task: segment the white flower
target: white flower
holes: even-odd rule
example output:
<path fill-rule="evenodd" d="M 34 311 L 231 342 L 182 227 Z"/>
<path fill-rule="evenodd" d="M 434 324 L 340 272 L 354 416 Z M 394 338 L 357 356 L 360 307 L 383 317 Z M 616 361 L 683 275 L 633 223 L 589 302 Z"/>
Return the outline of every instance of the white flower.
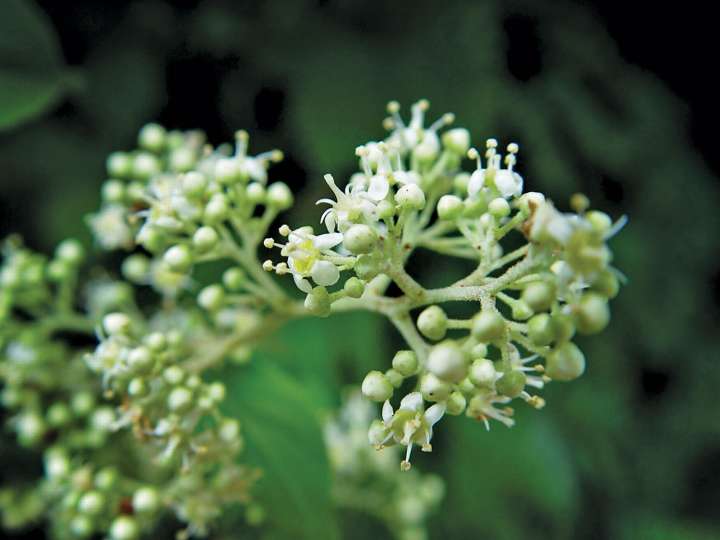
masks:
<path fill-rule="evenodd" d="M 127 248 L 131 246 L 133 238 L 131 229 L 127 221 L 126 211 L 122 206 L 116 205 L 110 205 L 102 208 L 102 210 L 96 214 L 90 216 L 88 220 L 94 236 L 96 240 L 103 249 L 110 250 L 121 248 Z"/>
<path fill-rule="evenodd" d="M 423 451 L 431 451 L 432 447 L 430 443 L 433 433 L 433 427 L 444 415 L 446 407 L 444 403 L 437 403 L 425 410 L 422 396 L 420 392 L 412 392 L 403 398 L 397 411 L 394 411 L 389 401 L 385 402 L 382 409 L 382 419 L 388 434 L 385 441 L 392 439 L 399 444 L 407 447 L 405 459 L 401 464 L 401 469 L 406 470 L 410 468 L 410 458 L 413 445 L 420 444 Z"/>
<path fill-rule="evenodd" d="M 508 427 L 512 427 L 515 422 L 511 417 L 514 411 L 510 408 L 498 409 L 493 405 L 498 404 L 506 404 L 510 402 L 510 398 L 496 394 L 495 391 L 487 389 L 481 389 L 473 397 L 470 401 L 467 408 L 467 415 L 483 422 L 487 430 L 490 430 L 489 419 L 493 419 L 502 423 Z"/>
<path fill-rule="evenodd" d="M 515 155 L 518 151 L 517 144 L 511 143 L 508 147 L 508 153 L 505 157 L 506 168 L 501 167 L 502 156 L 496 152 L 497 141 L 490 138 L 487 142 L 487 150 L 485 154 L 487 161 L 487 168 L 483 169 L 480 154 L 474 147 L 468 152 L 468 156 L 477 161 L 476 169 L 472 174 L 468 184 L 468 195 L 475 196 L 482 189 L 495 187 L 502 197 L 507 198 L 521 196 L 523 188 L 523 178 L 513 170 L 516 159 Z"/>
<path fill-rule="evenodd" d="M 399 113 L 400 108 L 398 102 L 389 102 L 388 111 L 391 115 L 387 122 L 387 127 L 393 131 L 387 141 L 397 144 L 403 152 L 408 152 L 422 145 L 424 153 L 435 154 L 439 151 L 440 145 L 437 135 L 438 129 L 453 122 L 455 116 L 449 113 L 444 115 L 427 128 L 424 127 L 425 113 L 429 107 L 429 102 L 424 99 L 414 103 L 411 107 L 411 118 L 409 124 L 405 124 Z"/>
<path fill-rule="evenodd" d="M 574 230 L 574 225 L 573 216 L 564 214 L 556 210 L 553 204 L 549 201 L 545 201 L 537 206 L 532 216 L 532 223 L 529 234 L 530 239 L 536 241 L 543 241 L 552 240 L 562 245 L 566 245 Z"/>
<path fill-rule="evenodd" d="M 316 204 L 327 204 L 331 206 L 322 215 L 320 220 L 327 228 L 330 233 L 334 233 L 337 229 L 344 230 L 361 218 L 371 223 L 377 220 L 375 213 L 375 204 L 368 196 L 360 182 L 348 184 L 344 192 L 339 189 L 335 183 L 332 175 L 327 174 L 323 177 L 335 196 L 336 200 L 325 198 L 318 200 Z M 372 192 L 377 196 L 383 190 L 382 180 L 377 180 Z"/>
<path fill-rule="evenodd" d="M 288 259 L 287 265 L 298 288 L 304 292 L 308 293 L 312 290 L 312 286 L 306 278 L 311 277 L 317 285 L 326 286 L 334 285 L 339 279 L 340 274 L 339 269 L 335 263 L 325 258 L 329 256 L 334 256 L 338 255 L 331 249 L 342 242 L 343 237 L 342 233 L 330 233 L 318 235 L 314 235 L 311 227 L 303 227 L 290 232 L 286 245 L 275 244 L 282 248 L 281 254 Z"/>

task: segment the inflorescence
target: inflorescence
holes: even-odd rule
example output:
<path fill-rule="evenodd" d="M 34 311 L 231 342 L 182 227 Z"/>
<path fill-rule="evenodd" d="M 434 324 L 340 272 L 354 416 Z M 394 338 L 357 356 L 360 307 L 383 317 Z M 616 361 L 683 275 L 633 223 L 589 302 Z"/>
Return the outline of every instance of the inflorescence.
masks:
<path fill-rule="evenodd" d="M 293 195 L 286 183 L 268 181 L 268 168 L 283 157 L 277 150 L 250 156 L 246 131 L 237 132 L 234 145 L 209 146 L 201 132 L 168 131 L 153 123 L 140 130 L 138 150 L 111 154 L 106 165 L 110 178 L 102 187 L 102 207 L 87 220 L 99 248 L 125 251 L 121 281 L 98 272 L 84 287 L 79 286 L 85 250 L 76 240 L 64 241 L 50 260 L 27 249 L 15 238 L 6 241 L 0 279 L 0 374 L 3 384 L 2 400 L 19 443 L 45 453 L 45 476 L 37 485 L 0 491 L 5 525 L 18 526 L 45 516 L 58 538 L 82 538 L 105 532 L 114 540 L 136 539 L 168 509 L 188 525 L 181 535 L 203 535 L 226 503 L 253 504 L 250 491 L 259 471 L 237 462 L 243 447 L 241 424 L 220 412 L 226 390 L 222 383 L 206 380 L 205 371 L 228 359 L 245 362 L 254 343 L 292 318 L 356 310 L 376 311 L 389 319 L 407 343 L 383 370 L 370 371 L 360 385 L 364 397 L 382 404 L 381 417 L 369 423 L 368 439 L 374 448 L 402 447 L 401 470 L 409 470 L 413 447 L 431 452 L 433 432 L 446 415 L 465 415 L 489 427 L 492 419 L 509 427 L 514 424 L 511 402 L 518 398 L 537 410 L 546 404 L 538 392 L 550 381 L 571 381 L 585 372 L 585 355 L 573 341 L 574 335 L 599 333 L 610 321 L 608 302 L 617 294 L 622 276 L 612 265 L 608 240 L 623 227 L 578 194 L 571 198 L 572 213 L 562 212 L 539 192 L 524 192 L 524 180 L 515 169 L 520 147 L 508 143 L 504 153 L 495 139 L 488 139 L 482 148 L 472 147 L 469 130 L 450 127 L 455 117 L 448 113 L 426 127 L 427 100 L 414 103 L 409 123 L 404 123 L 398 102 L 388 104 L 387 137 L 355 148 L 360 167 L 344 184 L 325 174 L 330 196 L 317 202 L 325 207 L 317 227 L 280 225 L 276 238 L 267 233 L 280 213 L 293 206 Z M 347 476 L 338 504 L 351 504 L 352 483 L 383 470 L 382 462 L 362 457 L 363 471 L 340 459 L 339 440 L 356 446 L 358 425 L 365 422 L 366 414 L 352 414 L 328 427 L 330 456 L 337 474 Z M 465 277 L 440 288 L 425 288 L 407 269 L 411 255 L 419 248 L 439 257 L 471 260 L 474 269 Z M 226 263 L 223 274 L 201 288 L 194 276 L 196 267 L 215 261 Z M 157 293 L 152 309 L 136 304 L 134 288 L 150 287 Z M 290 275 L 305 299 L 297 301 L 270 274 Z M 395 529 L 418 528 L 421 520 L 398 521 L 387 520 Z M 268 249 L 280 255 L 260 263 L 257 251 Z M 431 498 L 421 504 L 431 508 L 437 501 Z M 402 294 L 387 293 L 393 283 Z M 85 337 L 68 341 L 67 334 Z"/>

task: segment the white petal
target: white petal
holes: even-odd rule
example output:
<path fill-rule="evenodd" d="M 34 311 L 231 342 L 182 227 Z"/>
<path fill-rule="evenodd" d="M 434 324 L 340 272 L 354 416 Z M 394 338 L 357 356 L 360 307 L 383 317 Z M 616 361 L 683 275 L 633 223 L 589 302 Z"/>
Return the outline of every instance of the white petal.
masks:
<path fill-rule="evenodd" d="M 495 172 L 494 182 L 503 197 L 510 197 L 519 195 L 522 191 L 523 180 L 518 174 L 506 169 L 501 169 Z"/>
<path fill-rule="evenodd" d="M 293 274 L 293 278 L 296 285 L 301 291 L 305 293 L 309 293 L 312 291 L 312 287 L 309 281 L 301 276 L 297 274 Z"/>
<path fill-rule="evenodd" d="M 392 418 L 394 414 L 394 412 L 393 408 L 391 404 L 388 400 L 386 400 L 383 405 L 382 410 L 382 418 L 385 423 L 388 423 Z"/>
<path fill-rule="evenodd" d="M 427 409 L 424 415 L 425 420 L 432 426 L 440 420 L 444 414 L 446 410 L 446 404 L 436 403 Z"/>
<path fill-rule="evenodd" d="M 485 179 L 485 171 L 481 169 L 476 169 L 472 174 L 468 183 L 467 189 L 469 195 L 476 195 L 484 185 Z"/>
<path fill-rule="evenodd" d="M 314 263 L 311 272 L 312 278 L 318 285 L 325 286 L 330 286 L 335 284 L 339 280 L 340 274 L 339 269 L 332 262 L 320 260 Z"/>
<path fill-rule="evenodd" d="M 314 237 L 313 242 L 314 246 L 320 250 L 324 250 L 329 249 L 336 246 L 341 243 L 343 239 L 343 235 L 340 233 L 329 233 L 320 235 Z"/>
<path fill-rule="evenodd" d="M 389 189 L 389 182 L 386 176 L 382 175 L 376 175 L 371 178 L 370 184 L 368 190 L 368 194 L 371 199 L 377 201 L 383 200 L 387 196 Z"/>
<path fill-rule="evenodd" d="M 405 410 L 416 411 L 421 411 L 423 408 L 423 400 L 421 392 L 412 392 L 404 397 L 401 401 L 400 405 L 400 409 Z"/>

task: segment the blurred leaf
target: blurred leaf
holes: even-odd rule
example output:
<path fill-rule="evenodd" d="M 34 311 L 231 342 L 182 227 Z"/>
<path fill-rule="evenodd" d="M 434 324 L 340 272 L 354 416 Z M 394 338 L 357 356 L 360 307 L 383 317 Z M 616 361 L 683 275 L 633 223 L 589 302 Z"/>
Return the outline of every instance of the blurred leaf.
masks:
<path fill-rule="evenodd" d="M 41 113 L 54 104 L 63 93 L 63 64 L 58 44 L 53 29 L 42 12 L 32 2 L 25 0 L 3 0 L 0 4 L 0 130 L 8 129 Z"/>
<path fill-rule="evenodd" d="M 266 508 L 270 517 L 268 538 L 303 538 L 316 540 L 338 538 L 339 534 L 330 496 L 330 472 L 320 426 L 313 401 L 312 391 L 267 361 L 259 359 L 244 369 L 233 367 L 226 371 L 223 378 L 227 384 L 230 397 L 227 404 L 228 413 L 240 419 L 247 448 L 242 458 L 262 469 L 263 476 L 259 481 L 255 492 L 258 499 Z"/>

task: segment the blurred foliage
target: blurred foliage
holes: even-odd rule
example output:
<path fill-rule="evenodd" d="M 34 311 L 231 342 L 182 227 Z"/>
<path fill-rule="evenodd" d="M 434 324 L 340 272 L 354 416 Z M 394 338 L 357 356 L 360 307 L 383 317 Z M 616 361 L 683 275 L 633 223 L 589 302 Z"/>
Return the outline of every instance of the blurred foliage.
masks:
<path fill-rule="evenodd" d="M 491 135 L 521 143 L 520 169 L 530 189 L 545 191 L 561 205 L 575 191 L 584 190 L 599 209 L 630 216 L 630 224 L 614 242 L 617 263 L 631 281 L 614 305 L 613 323 L 602 338 L 582 344 L 590 361 L 587 376 L 571 386 L 551 385 L 546 395 L 549 405 L 541 414 L 523 409 L 516 428 L 506 431 L 451 422 L 436 434 L 436 453 L 418 458 L 416 466 L 439 473 L 447 480 L 447 501 L 432 522 L 431 537 L 520 539 L 563 538 L 703 539 L 720 537 L 720 427 L 717 309 L 712 303 L 712 278 L 717 277 L 718 185 L 687 136 L 687 109 L 653 76 L 623 62 L 609 37 L 589 10 L 568 2 L 416 2 L 404 0 L 369 5 L 361 0 L 235 2 L 228 0 L 171 3 L 158 0 L 122 4 L 41 2 L 54 22 L 76 82 L 61 103 L 64 73 L 47 18 L 28 2 L 5 0 L 0 8 L 0 129 L 16 128 L 0 134 L 0 229 L 25 233 L 31 245 L 47 250 L 65 235 L 87 238 L 81 216 L 96 207 L 106 153 L 130 146 L 137 128 L 152 119 L 173 127 L 206 129 L 214 142 L 230 138 L 234 128 L 248 127 L 262 148 L 285 148 L 288 157 L 275 174 L 302 192 L 304 217 L 317 214 L 311 203 L 323 189 L 321 173 L 347 174 L 354 166 L 353 148 L 379 135 L 384 103 L 393 97 L 405 103 L 428 96 L 437 115 L 451 109 L 477 139 Z M 268 502 L 269 527 L 247 534 L 321 538 L 361 538 L 381 534 L 368 518 L 333 513 L 319 426 L 323 414 L 337 403 L 341 384 L 360 381 L 360 374 L 387 361 L 386 341 L 398 338 L 377 320 L 367 317 L 349 321 L 305 320 L 288 327 L 261 348 L 251 366 L 227 373 L 235 410 L 244 423 L 250 453 L 266 471 L 259 485 L 259 499 Z M 415 266 L 421 279 L 438 280 L 420 253 Z M 272 396 L 261 390 L 256 378 L 274 380 Z M 36 118 L 53 103 L 60 103 L 49 116 Z M 218 536 L 236 538 L 236 527 Z"/>

